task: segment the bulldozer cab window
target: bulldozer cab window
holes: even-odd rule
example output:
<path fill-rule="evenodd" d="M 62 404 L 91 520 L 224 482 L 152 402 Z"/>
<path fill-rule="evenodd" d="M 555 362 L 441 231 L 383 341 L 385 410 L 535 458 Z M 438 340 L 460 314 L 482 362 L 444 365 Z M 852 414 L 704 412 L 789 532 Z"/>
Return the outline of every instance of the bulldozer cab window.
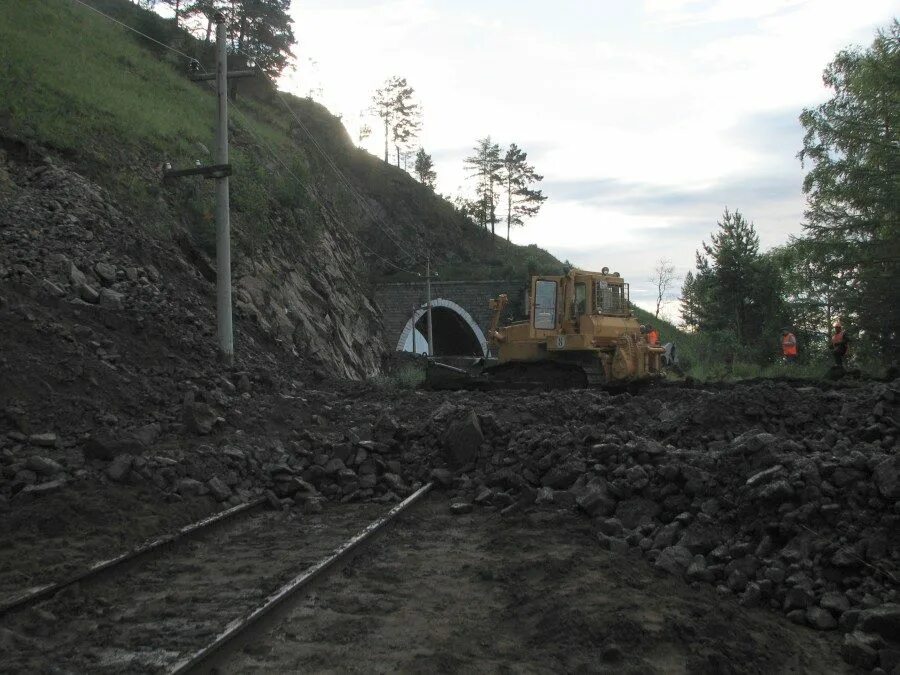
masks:
<path fill-rule="evenodd" d="M 575 294 L 574 301 L 574 315 L 579 316 L 586 312 L 587 297 L 586 284 L 584 283 L 576 283 L 574 287 Z"/>
<path fill-rule="evenodd" d="M 535 284 L 534 319 L 534 327 L 538 329 L 554 329 L 556 324 L 557 283 L 555 281 L 537 280 Z"/>
<path fill-rule="evenodd" d="M 627 302 L 624 285 L 613 285 L 601 280 L 597 282 L 597 309 L 600 314 L 613 314 L 624 313 L 627 309 Z"/>

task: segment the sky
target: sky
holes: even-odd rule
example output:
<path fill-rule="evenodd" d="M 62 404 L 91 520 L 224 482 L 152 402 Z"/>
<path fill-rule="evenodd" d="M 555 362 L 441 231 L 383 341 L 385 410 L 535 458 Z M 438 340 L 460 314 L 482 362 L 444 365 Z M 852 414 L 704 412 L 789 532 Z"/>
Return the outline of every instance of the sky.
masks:
<path fill-rule="evenodd" d="M 536 244 L 583 269 L 598 270 L 607 265 L 630 281 L 632 300 L 649 309 L 656 303 L 650 275 L 658 259 L 670 258 L 680 276 L 693 268 L 695 251 L 713 230 L 724 209 L 739 210 L 756 225 L 763 249 L 781 244 L 800 232 L 804 209 L 803 170 L 796 155 L 803 145 L 799 113 L 828 99 L 821 73 L 841 48 L 870 45 L 877 30 L 900 13 L 900 0 L 554 0 L 292 0 L 297 68 L 280 83 L 291 92 L 313 96 L 341 117 L 354 139 L 374 91 L 393 75 L 406 76 L 424 113 L 419 143 L 434 159 L 440 194 L 472 196 L 473 186 L 462 165 L 478 139 L 488 135 L 503 147 L 515 141 L 544 178 L 540 186 L 548 198 L 539 215 L 511 233 L 515 244 Z M 365 147 L 379 155 L 384 139 L 376 128 Z M 674 318 L 678 303 L 672 300 L 663 312 Z"/>

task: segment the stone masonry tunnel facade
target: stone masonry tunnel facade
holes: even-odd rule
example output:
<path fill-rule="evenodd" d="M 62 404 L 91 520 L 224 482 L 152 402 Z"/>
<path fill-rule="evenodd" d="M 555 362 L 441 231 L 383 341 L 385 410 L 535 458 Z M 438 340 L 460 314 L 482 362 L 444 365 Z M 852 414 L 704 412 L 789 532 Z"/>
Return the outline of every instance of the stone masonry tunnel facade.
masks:
<path fill-rule="evenodd" d="M 447 281 L 433 282 L 431 286 L 434 347 L 426 344 L 427 329 L 426 290 L 424 282 L 380 284 L 376 289 L 375 299 L 382 310 L 385 346 L 390 350 L 409 351 L 415 339 L 415 350 L 441 356 L 452 355 L 483 356 L 488 354 L 487 335 L 491 318 L 489 301 L 504 292 L 509 296 L 510 304 L 503 318 L 510 315 L 518 317 L 523 313 L 526 285 L 521 281 Z"/>

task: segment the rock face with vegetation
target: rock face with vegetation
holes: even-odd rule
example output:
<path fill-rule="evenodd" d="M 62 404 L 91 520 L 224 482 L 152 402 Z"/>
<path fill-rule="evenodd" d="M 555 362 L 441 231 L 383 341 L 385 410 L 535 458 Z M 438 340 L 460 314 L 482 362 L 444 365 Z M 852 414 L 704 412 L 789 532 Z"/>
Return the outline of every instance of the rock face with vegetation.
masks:
<path fill-rule="evenodd" d="M 184 310 L 198 325 L 198 337 L 213 338 L 214 263 L 183 232 L 170 240 L 155 240 L 121 209 L 105 190 L 71 170 L 43 160 L 23 162 L 0 157 L 0 169 L 10 182 L 0 223 L 4 247 L 0 265 L 0 277 L 20 287 L 24 293 L 44 295 L 77 307 L 116 310 L 146 321 L 163 321 Z M 241 258 L 234 270 L 237 315 L 252 322 L 285 349 L 344 377 L 361 377 L 378 371 L 381 353 L 379 341 L 379 318 L 357 279 L 346 245 L 330 233 L 325 233 L 301 249 L 280 252 L 271 249 L 255 258 Z"/>
<path fill-rule="evenodd" d="M 364 377 L 378 371 L 382 354 L 378 310 L 371 301 L 373 283 L 382 278 L 415 279 L 430 249 L 444 277 L 505 276 L 558 265 L 556 259 L 535 247 L 522 248 L 491 240 L 448 202 L 407 174 L 354 147 L 338 118 L 311 101 L 279 94 L 264 80 L 243 85 L 231 107 L 230 132 L 233 269 L 235 306 L 285 349 L 338 377 Z M 183 56 L 157 48 L 76 4 L 55 0 L 46 3 L 6 6 L 0 34 L 5 46 L 0 53 L 0 134 L 13 165 L 0 167 L 0 197 L 7 207 L 6 236 L 17 241 L 17 252 L 6 251 L 10 265 L 18 254 L 41 266 L 40 248 L 65 248 L 66 230 L 49 230 L 30 235 L 47 213 L 29 210 L 28 200 L 39 202 L 58 219 L 77 218 L 73 211 L 95 208 L 110 216 L 104 220 L 92 213 L 81 229 L 97 224 L 96 240 L 79 239 L 87 260 L 97 253 L 120 271 L 138 262 L 132 246 L 156 249 L 158 258 L 183 260 L 207 281 L 214 277 L 214 207 L 212 183 L 196 178 L 163 181 L 163 163 L 178 167 L 212 163 L 216 97 L 207 85 L 189 81 Z M 130 4 L 113 0 L 99 2 L 100 8 L 152 35 L 172 29 L 163 19 Z M 117 272 L 108 270 L 107 276 L 89 280 L 85 291 L 62 287 L 82 302 L 114 304 L 128 300 L 112 295 Z M 210 47 L 200 40 L 182 46 L 208 61 Z M 74 27 L 70 32 L 55 30 L 63 22 Z M 56 169 L 38 177 L 51 162 Z"/>

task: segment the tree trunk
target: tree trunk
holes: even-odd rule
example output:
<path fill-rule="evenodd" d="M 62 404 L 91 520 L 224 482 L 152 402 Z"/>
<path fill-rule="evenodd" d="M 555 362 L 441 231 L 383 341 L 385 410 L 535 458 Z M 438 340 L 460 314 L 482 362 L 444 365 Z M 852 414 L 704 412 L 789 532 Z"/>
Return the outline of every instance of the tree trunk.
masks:
<path fill-rule="evenodd" d="M 490 223 L 492 238 L 492 244 L 494 243 L 493 238 L 495 234 L 496 209 L 493 188 L 493 176 L 491 176 L 488 183 L 489 191 L 489 211 L 488 215 Z"/>
<path fill-rule="evenodd" d="M 385 118 L 384 123 L 384 160 L 387 164 L 389 160 L 388 154 L 389 152 L 389 123 L 387 118 Z"/>
<path fill-rule="evenodd" d="M 236 51 L 240 58 L 242 58 L 243 50 L 243 42 L 246 29 L 246 17 L 242 17 L 239 32 L 238 34 L 237 47 Z M 233 101 L 237 101 L 237 79 L 233 79 L 231 82 L 230 91 L 230 96 Z"/>
<path fill-rule="evenodd" d="M 399 145 L 395 145 L 396 157 L 397 166 L 399 169 L 400 165 L 400 150 Z"/>
<path fill-rule="evenodd" d="M 208 44 L 211 40 L 212 23 L 212 18 L 208 17 L 208 20 L 206 32 L 206 41 Z"/>
<path fill-rule="evenodd" d="M 507 180 L 508 208 L 507 219 L 507 240 L 510 244 L 511 214 L 512 203 L 511 192 L 511 177 L 508 173 Z"/>
<path fill-rule="evenodd" d="M 176 31 L 179 27 L 179 22 L 180 4 L 180 0 L 176 0 L 175 4 L 174 13 Z"/>

